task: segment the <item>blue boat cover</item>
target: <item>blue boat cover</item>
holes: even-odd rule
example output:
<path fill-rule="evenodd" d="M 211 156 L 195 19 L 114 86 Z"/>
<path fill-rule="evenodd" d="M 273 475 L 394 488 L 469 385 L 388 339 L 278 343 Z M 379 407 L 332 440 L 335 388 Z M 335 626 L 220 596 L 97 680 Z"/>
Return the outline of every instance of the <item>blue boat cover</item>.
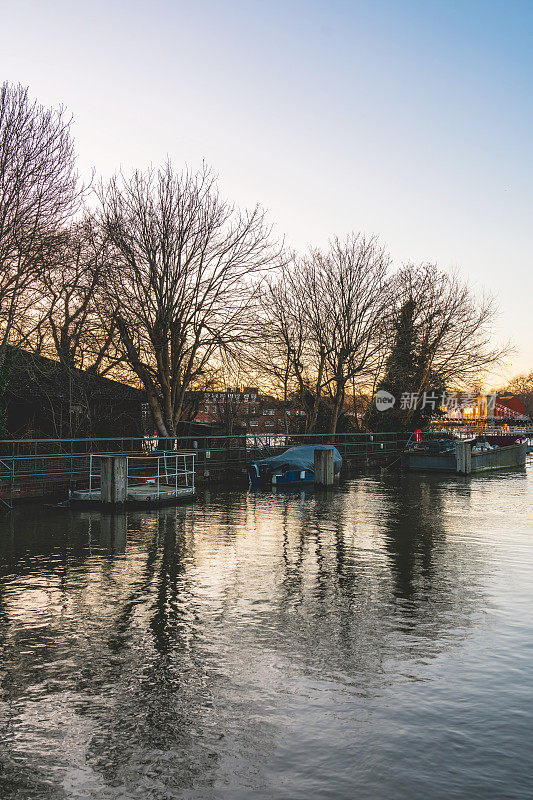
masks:
<path fill-rule="evenodd" d="M 325 445 L 304 445 L 291 448 L 280 454 L 251 462 L 259 467 L 264 467 L 273 472 L 278 469 L 284 467 L 288 469 L 300 471 L 307 470 L 314 472 L 314 450 L 333 449 L 334 473 L 336 474 L 340 472 L 342 465 L 342 458 L 339 452 L 336 448 Z"/>

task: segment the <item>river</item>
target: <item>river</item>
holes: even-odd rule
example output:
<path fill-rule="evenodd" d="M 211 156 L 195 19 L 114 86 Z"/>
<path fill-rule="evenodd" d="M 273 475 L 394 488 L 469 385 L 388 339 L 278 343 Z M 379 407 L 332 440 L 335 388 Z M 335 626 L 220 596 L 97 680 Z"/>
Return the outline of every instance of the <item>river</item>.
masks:
<path fill-rule="evenodd" d="M 291 800 L 452 800 L 524 800 L 532 797 L 533 681 L 533 468 L 470 477 L 403 474 L 359 474 L 329 492 L 281 494 L 205 489 L 193 505 L 115 515 L 30 505 L 18 507 L 0 520 L 0 797 L 4 800 L 71 800 L 276 799 Z"/>

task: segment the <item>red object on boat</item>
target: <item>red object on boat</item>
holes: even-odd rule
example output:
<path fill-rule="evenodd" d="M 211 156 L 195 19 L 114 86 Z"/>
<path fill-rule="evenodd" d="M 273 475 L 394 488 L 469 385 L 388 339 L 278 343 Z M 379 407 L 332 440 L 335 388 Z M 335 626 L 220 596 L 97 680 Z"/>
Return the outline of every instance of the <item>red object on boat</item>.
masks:
<path fill-rule="evenodd" d="M 422 433 L 421 429 L 416 429 L 414 432 L 414 441 L 417 442 L 421 442 L 422 440 Z"/>

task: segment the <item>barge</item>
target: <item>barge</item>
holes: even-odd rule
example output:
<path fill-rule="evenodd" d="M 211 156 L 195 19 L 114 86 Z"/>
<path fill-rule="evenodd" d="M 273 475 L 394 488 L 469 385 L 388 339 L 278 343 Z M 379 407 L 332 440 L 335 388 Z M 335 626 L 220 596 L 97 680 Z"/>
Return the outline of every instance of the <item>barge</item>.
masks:
<path fill-rule="evenodd" d="M 463 474 L 468 474 L 505 468 L 525 466 L 528 449 L 527 442 L 518 438 L 513 442 L 502 444 L 490 441 L 499 437 L 483 436 L 471 439 L 454 440 L 450 439 L 430 440 L 426 442 L 418 442 L 404 451 L 404 463 L 407 468 L 413 470 L 434 471 Z"/>

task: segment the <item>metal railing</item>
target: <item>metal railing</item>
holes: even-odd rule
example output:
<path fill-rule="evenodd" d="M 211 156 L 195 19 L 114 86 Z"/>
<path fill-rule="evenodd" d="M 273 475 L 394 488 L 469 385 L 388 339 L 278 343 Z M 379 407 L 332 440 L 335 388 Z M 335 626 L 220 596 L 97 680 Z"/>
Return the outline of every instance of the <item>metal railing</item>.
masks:
<path fill-rule="evenodd" d="M 44 471 L 52 475 L 75 475 L 88 472 L 89 456 L 93 454 L 116 454 L 137 455 L 161 451 L 187 450 L 196 452 L 199 466 L 214 467 L 243 464 L 252 458 L 273 454 L 286 447 L 301 444 L 313 444 L 330 442 L 330 434 L 290 434 L 274 433 L 223 435 L 165 437 L 130 437 L 67 439 L 25 439 L 0 441 L 0 459 L 10 465 L 14 463 L 16 477 L 34 476 Z M 362 433 L 337 434 L 334 444 L 344 455 L 366 455 L 378 451 L 397 447 L 409 435 L 395 432 Z"/>
<path fill-rule="evenodd" d="M 167 494 L 173 489 L 176 495 L 180 489 L 195 491 L 195 463 L 196 453 L 183 451 L 163 451 L 152 454 L 126 455 L 126 468 L 127 492 L 140 488 L 153 487 L 152 497 L 155 493 L 155 499 L 160 499 L 162 493 Z M 109 453 L 90 453 L 89 458 L 89 467 L 88 488 L 89 494 L 101 489 L 101 459 Z"/>
<path fill-rule="evenodd" d="M 194 452 L 196 469 L 201 475 L 213 470 L 245 468 L 249 461 L 278 453 L 293 445 L 328 443 L 332 438 L 326 434 L 292 434 L 280 433 L 238 434 L 231 436 L 223 435 L 164 437 L 123 437 L 84 439 L 25 439 L 0 441 L 0 496 L 6 497 L 6 489 L 17 484 L 39 481 L 72 486 L 87 486 L 91 467 L 91 456 L 107 454 L 122 454 L 132 457 L 181 451 Z M 337 434 L 334 443 L 345 459 L 363 460 L 374 455 L 396 453 L 403 447 L 408 435 L 394 432 Z"/>
<path fill-rule="evenodd" d="M 0 498 L 9 499 L 15 486 L 20 483 L 39 481 L 70 486 L 87 486 L 91 469 L 91 457 L 107 454 L 123 454 L 129 457 L 166 454 L 167 458 L 178 451 L 194 453 L 196 473 L 205 474 L 212 470 L 245 468 L 249 461 L 279 453 L 288 447 L 304 444 L 331 443 L 330 434 L 288 434 L 284 432 L 272 433 L 238 433 L 234 435 L 205 435 L 169 437 L 121 437 L 70 439 L 34 439 L 0 440 Z M 395 456 L 403 451 L 411 432 L 337 433 L 333 443 L 347 462 L 361 462 L 377 456 Z M 434 429 L 424 432 L 424 438 L 436 438 L 448 435 L 460 436 L 487 433 L 521 433 L 533 435 L 533 426 L 517 426 L 505 431 L 498 427 L 493 430 L 466 427 Z"/>
<path fill-rule="evenodd" d="M 475 436 L 482 434 L 491 435 L 518 435 L 522 434 L 528 437 L 533 436 L 533 425 L 496 426 L 478 425 L 465 425 L 463 426 L 453 427 L 447 426 L 440 430 L 444 433 L 449 433 L 461 438 Z M 440 429 L 431 429 L 435 431 Z"/>

